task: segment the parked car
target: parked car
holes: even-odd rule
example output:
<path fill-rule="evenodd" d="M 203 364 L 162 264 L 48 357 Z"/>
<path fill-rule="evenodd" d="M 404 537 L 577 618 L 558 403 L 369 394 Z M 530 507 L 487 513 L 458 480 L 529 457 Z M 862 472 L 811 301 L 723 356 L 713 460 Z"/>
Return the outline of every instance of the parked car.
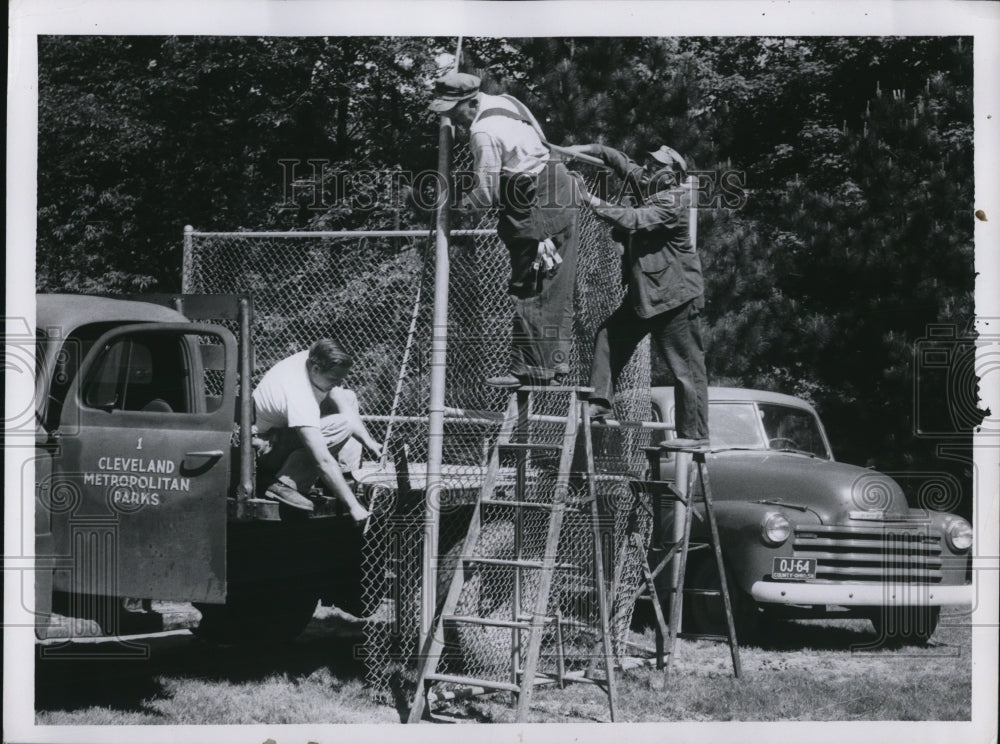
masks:
<path fill-rule="evenodd" d="M 811 404 L 791 396 L 749 389 L 709 388 L 709 415 L 712 452 L 706 460 L 739 638 L 747 641 L 768 626 L 767 617 L 863 617 L 871 620 L 881 641 L 923 643 L 935 632 L 941 606 L 972 604 L 971 572 L 972 527 L 958 515 L 909 505 L 897 481 L 874 470 L 836 462 L 820 419 Z M 684 598 L 685 627 L 700 632 L 721 632 L 724 620 L 720 597 L 691 593 Z M 718 578 L 708 551 L 690 552 L 686 580 L 687 587 L 718 588 Z M 673 388 L 652 388 L 653 419 L 673 421 Z M 673 477 L 674 457 L 666 454 L 660 464 L 664 478 Z M 696 538 L 702 523 L 695 519 L 691 538 Z"/>

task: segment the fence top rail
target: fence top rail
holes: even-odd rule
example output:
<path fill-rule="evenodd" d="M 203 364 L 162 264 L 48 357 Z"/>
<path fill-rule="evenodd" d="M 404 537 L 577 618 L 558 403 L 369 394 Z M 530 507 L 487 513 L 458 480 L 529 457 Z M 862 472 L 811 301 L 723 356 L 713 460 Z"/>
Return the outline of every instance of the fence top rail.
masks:
<path fill-rule="evenodd" d="M 229 237 L 252 238 L 331 238 L 394 237 L 398 238 L 419 237 L 432 238 L 434 230 L 417 230 L 413 229 L 399 230 L 362 230 L 340 231 L 222 231 L 218 232 L 189 230 L 185 228 L 185 234 L 194 237 Z M 463 229 L 449 231 L 451 236 L 495 236 L 495 229 Z"/>

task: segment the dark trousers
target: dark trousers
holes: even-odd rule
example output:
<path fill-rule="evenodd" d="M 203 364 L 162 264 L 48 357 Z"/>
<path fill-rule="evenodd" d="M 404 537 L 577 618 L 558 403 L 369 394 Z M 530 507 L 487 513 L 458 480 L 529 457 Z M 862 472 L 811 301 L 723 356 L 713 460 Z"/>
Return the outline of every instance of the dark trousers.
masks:
<path fill-rule="evenodd" d="M 595 391 L 590 400 L 611 407 L 614 400 L 614 391 L 621 373 L 639 344 L 648 334 L 674 376 L 675 414 L 676 437 L 699 439 L 709 438 L 707 410 L 707 380 L 700 326 L 700 311 L 694 299 L 678 307 L 649 318 L 641 318 L 634 311 L 630 298 L 626 297 L 622 304 L 606 319 L 597 332 L 590 381 L 590 385 Z"/>
<path fill-rule="evenodd" d="M 510 373 L 543 381 L 569 373 L 569 359 L 572 341 L 575 279 L 579 243 L 578 209 L 573 200 L 572 182 L 563 163 L 550 164 L 537 176 L 519 176 L 501 179 L 502 208 L 497 231 L 509 252 L 512 277 L 507 287 L 514 300 Z M 540 241 L 551 238 L 563 262 L 553 274 L 548 274 L 533 266 Z"/>
<path fill-rule="evenodd" d="M 578 245 L 577 227 L 574 222 L 556 238 L 563 262 L 552 277 L 536 272 L 531 278 L 530 289 L 513 290 L 514 307 L 510 369 L 512 374 L 542 381 L 550 380 L 556 375 L 569 374 L 569 358 L 573 332 L 574 292 Z M 537 240 L 531 247 L 537 251 Z"/>

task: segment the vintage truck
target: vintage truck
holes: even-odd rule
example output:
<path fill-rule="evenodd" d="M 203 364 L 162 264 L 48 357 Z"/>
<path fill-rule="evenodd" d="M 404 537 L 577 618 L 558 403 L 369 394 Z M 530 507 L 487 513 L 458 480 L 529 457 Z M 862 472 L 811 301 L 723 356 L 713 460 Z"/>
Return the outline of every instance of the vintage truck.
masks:
<path fill-rule="evenodd" d="M 733 603 L 738 636 L 747 641 L 773 626 L 774 618 L 864 617 L 872 621 L 879 642 L 926 642 L 936 629 L 941 606 L 968 606 L 974 601 L 971 580 L 972 527 L 958 515 L 909 505 L 900 486 L 893 478 L 873 470 L 836 462 L 820 419 L 812 405 L 796 397 L 749 389 L 709 388 L 709 418 L 712 448 L 719 451 L 707 456 L 710 485 Z M 693 592 L 684 599 L 685 626 L 697 632 L 720 632 L 724 618 L 717 595 Z M 717 573 L 703 555 L 691 552 L 685 584 L 702 589 L 718 588 Z M 652 388 L 653 420 L 673 420 L 673 389 L 668 387 Z M 672 455 L 661 460 L 661 477 L 673 477 Z M 693 525 L 692 539 L 705 539 L 697 521 Z M 665 514 L 659 531 L 671 530 L 669 514 Z"/>
<path fill-rule="evenodd" d="M 96 621 L 109 634 L 156 631 L 159 619 L 149 599 L 194 603 L 203 616 L 194 633 L 215 641 L 279 640 L 295 636 L 308 624 L 319 599 L 360 613 L 360 534 L 333 499 L 321 501 L 309 519 L 291 519 L 276 503 L 255 498 L 251 425 L 250 303 L 244 298 L 221 295 L 143 297 L 144 301 L 73 295 L 38 295 L 36 316 L 35 465 L 36 499 L 36 634 L 43 639 L 50 632 L 49 613 Z"/>

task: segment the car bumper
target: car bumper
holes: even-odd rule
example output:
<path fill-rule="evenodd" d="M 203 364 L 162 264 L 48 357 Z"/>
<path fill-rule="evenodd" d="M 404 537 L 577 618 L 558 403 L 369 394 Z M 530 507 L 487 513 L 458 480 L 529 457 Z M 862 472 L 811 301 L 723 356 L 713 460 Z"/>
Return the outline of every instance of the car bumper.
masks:
<path fill-rule="evenodd" d="M 765 603 L 795 605 L 886 606 L 938 606 L 971 604 L 973 600 L 973 588 L 971 584 L 946 586 L 873 584 L 817 584 L 786 582 L 754 582 L 750 593 L 754 600 Z"/>

